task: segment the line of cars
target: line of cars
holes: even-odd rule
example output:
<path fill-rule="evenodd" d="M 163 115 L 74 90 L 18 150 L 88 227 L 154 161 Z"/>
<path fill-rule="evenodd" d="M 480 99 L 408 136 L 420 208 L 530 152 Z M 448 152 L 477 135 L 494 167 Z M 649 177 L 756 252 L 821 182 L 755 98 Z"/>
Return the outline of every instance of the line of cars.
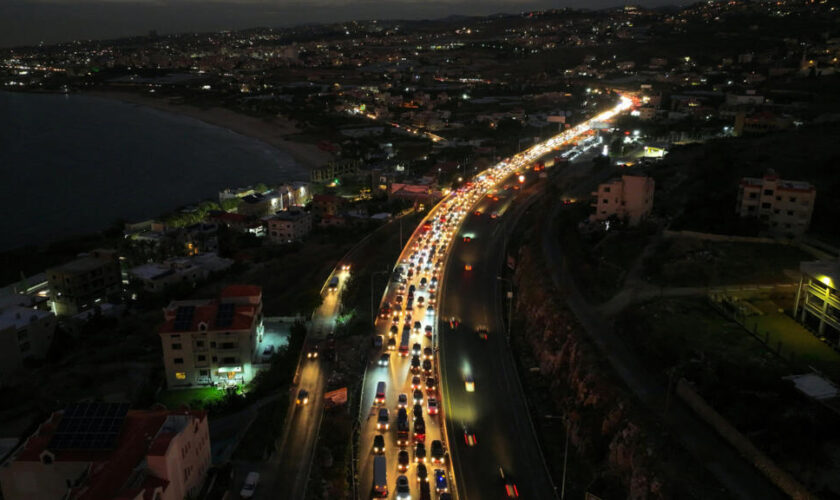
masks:
<path fill-rule="evenodd" d="M 383 335 L 374 336 L 374 345 L 385 350 L 380 356 L 379 367 L 390 367 L 390 353 L 397 351 L 402 358 L 412 356 L 410 368 L 412 376 L 414 430 L 413 441 L 407 439 L 409 394 L 400 393 L 397 403 L 397 442 L 400 449 L 397 455 L 397 498 L 411 498 L 410 484 L 406 475 L 411 464 L 408 445 L 414 442 L 414 454 L 421 499 L 429 497 L 428 471 L 425 466 L 425 437 L 418 439 L 418 422 L 423 422 L 423 387 L 421 374 L 426 377 L 426 391 L 435 390 L 434 350 L 429 358 L 421 343 L 417 342 L 409 349 L 412 335 L 426 334 L 425 342 L 430 344 L 435 329 L 430 322 L 423 329 L 422 320 L 434 321 L 437 282 L 443 266 L 446 249 L 468 210 L 506 178 L 515 174 L 520 184 L 526 179 L 521 172 L 541 157 L 590 129 L 592 121 L 605 121 L 632 106 L 632 101 L 624 96 L 616 107 L 501 162 L 473 178 L 441 202 L 435 212 L 422 223 L 394 271 L 393 279 L 395 286 L 379 310 L 378 323 L 392 323 L 384 328 L 388 335 L 387 345 Z M 388 496 L 384 435 L 373 437 L 374 464 L 373 496 Z M 434 471 L 434 484 L 442 499 L 449 497 L 446 470 L 442 468 Z M 500 466 L 499 471 L 508 498 L 519 498 L 518 487 Z M 432 462 L 447 465 L 442 440 L 433 440 L 431 447 Z M 387 431 L 391 427 L 388 407 L 381 407 L 378 412 L 377 429 Z M 478 444 L 477 438 L 467 425 L 463 424 L 465 442 L 470 447 Z M 475 391 L 476 382 L 472 373 L 464 372 L 463 377 L 467 393 Z M 376 404 L 386 405 L 385 381 L 380 381 L 382 392 L 377 389 Z M 478 337 L 486 340 L 489 335 L 485 326 L 477 329 Z M 433 407 L 428 405 L 429 414 L 437 413 L 437 398 Z M 466 272 L 472 271 L 472 263 L 466 262 L 463 267 Z M 490 216 L 495 220 L 503 211 L 493 211 Z M 457 319 L 451 318 L 449 326 L 457 327 Z M 471 242 L 474 235 L 465 236 L 465 242 Z M 403 380 L 394 380 L 399 385 Z"/>

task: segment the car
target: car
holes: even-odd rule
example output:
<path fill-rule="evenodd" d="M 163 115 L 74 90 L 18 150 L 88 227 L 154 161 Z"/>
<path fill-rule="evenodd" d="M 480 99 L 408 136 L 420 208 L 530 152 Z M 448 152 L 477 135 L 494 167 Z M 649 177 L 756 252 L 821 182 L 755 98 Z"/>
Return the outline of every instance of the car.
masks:
<path fill-rule="evenodd" d="M 424 288 L 427 285 L 428 281 L 426 277 L 422 277 L 420 281 L 420 288 Z"/>
<path fill-rule="evenodd" d="M 385 367 L 389 366 L 390 358 L 390 353 L 383 353 L 380 357 L 380 358 L 377 365 Z"/>
<path fill-rule="evenodd" d="M 308 392 L 304 389 L 300 389 L 297 396 L 296 400 L 296 404 L 302 406 L 308 404 L 309 400 L 308 396 Z"/>
<path fill-rule="evenodd" d="M 434 464 L 439 464 L 443 465 L 445 462 L 445 455 L 443 445 L 440 440 L 434 440 L 431 444 L 431 462 Z"/>
<path fill-rule="evenodd" d="M 415 321 L 413 325 L 413 327 L 415 331 L 419 331 L 422 327 L 422 325 L 420 321 Z"/>
<path fill-rule="evenodd" d="M 422 418 L 423 416 L 423 408 L 421 404 L 414 403 L 413 408 L 413 415 L 415 419 Z"/>
<path fill-rule="evenodd" d="M 377 430 L 389 430 L 389 412 L 387 408 L 380 408 L 378 415 L 377 426 Z"/>
<path fill-rule="evenodd" d="M 247 475 L 242 488 L 240 492 L 240 497 L 245 499 L 252 498 L 260 478 L 260 474 L 256 472 L 249 472 Z"/>
<path fill-rule="evenodd" d="M 415 446 L 414 462 L 423 464 L 426 460 L 426 453 L 425 444 L 421 442 L 417 442 Z"/>
<path fill-rule="evenodd" d="M 421 362 L 419 356 L 413 356 L 411 360 L 411 364 L 410 369 L 412 373 L 419 373 L 421 368 Z"/>
<path fill-rule="evenodd" d="M 428 474 L 426 466 L 422 463 L 417 464 L 417 481 L 420 483 L 424 482 L 428 482 Z"/>
<path fill-rule="evenodd" d="M 390 337 L 387 343 L 387 349 L 390 350 L 395 350 L 396 348 L 396 341 L 395 337 L 392 337 L 391 339 Z"/>
<path fill-rule="evenodd" d="M 414 343 L 412 347 L 412 355 L 416 356 L 420 356 L 422 352 L 422 347 L 420 343 Z"/>
<path fill-rule="evenodd" d="M 459 322 L 457 318 L 453 317 L 451 319 L 450 317 L 449 324 L 451 329 L 457 329 L 460 323 Z"/>
<path fill-rule="evenodd" d="M 349 271 L 350 269 L 350 264 L 344 264 L 341 266 L 341 270 L 344 271 Z"/>
<path fill-rule="evenodd" d="M 444 493 L 448 492 L 448 486 L 446 474 L 444 470 L 440 469 L 436 469 L 434 472 L 435 481 L 435 488 L 437 493 Z"/>
<path fill-rule="evenodd" d="M 470 264 L 465 264 L 464 268 L 466 272 L 467 271 L 471 271 L 472 269 L 472 265 Z"/>
<path fill-rule="evenodd" d="M 433 332 L 433 329 L 431 325 L 427 325 L 425 328 L 425 334 L 427 337 L 431 337 Z M 426 349 L 432 349 L 428 347 L 427 347 Z M 428 307 L 431 308 L 431 306 Z"/>
<path fill-rule="evenodd" d="M 433 351 L 432 347 L 425 347 L 423 351 L 423 358 L 431 360 L 433 357 Z"/>
<path fill-rule="evenodd" d="M 438 405 L 437 399 L 433 397 L 429 397 L 427 403 L 427 407 L 429 415 L 437 415 L 439 410 Z"/>
<path fill-rule="evenodd" d="M 397 479 L 396 490 L 396 495 L 397 499 L 403 500 L 407 500 L 411 498 L 410 489 L 408 478 L 404 475 L 400 475 Z"/>
<path fill-rule="evenodd" d="M 472 238 L 469 236 L 464 236 L 463 239 L 464 242 L 467 243 L 471 242 Z"/>
<path fill-rule="evenodd" d="M 502 481 L 504 485 L 505 494 L 507 498 L 519 498 L 519 494 L 518 489 L 513 479 L 510 475 L 505 473 L 504 469 L 500 466 L 499 470 Z"/>
<path fill-rule="evenodd" d="M 399 333 L 399 329 L 397 325 L 393 323 L 389 329 L 389 337 L 393 337 L 396 336 L 397 333 Z"/>
<path fill-rule="evenodd" d="M 269 357 L 273 355 L 275 351 L 275 346 L 273 345 L 267 345 L 263 352 L 263 356 Z"/>
<path fill-rule="evenodd" d="M 488 330 L 486 326 L 482 325 L 481 325 L 476 328 L 476 332 L 478 337 L 483 340 L 487 340 L 488 338 Z"/>
<path fill-rule="evenodd" d="M 474 392 L 475 390 L 475 381 L 473 375 L 468 373 L 464 376 L 465 388 L 467 392 Z"/>
<path fill-rule="evenodd" d="M 382 434 L 377 434 L 373 440 L 373 454 L 385 454 L 386 448 L 384 437 Z"/>
<path fill-rule="evenodd" d="M 436 391 L 436 379 L 433 377 L 427 377 L 425 382 L 426 388 L 427 393 L 432 394 Z"/>
<path fill-rule="evenodd" d="M 426 307 L 427 314 L 433 314 L 434 310 L 434 306 L 430 304 Z M 431 333 L 432 332 L 428 331 L 426 332 L 427 336 L 431 337 Z"/>
<path fill-rule="evenodd" d="M 465 442 L 466 445 L 471 447 L 477 445 L 477 439 L 475 435 L 474 431 L 465 424 L 463 424 L 463 430 Z"/>
<path fill-rule="evenodd" d="M 376 348 L 381 348 L 384 344 L 384 339 L 382 335 L 375 335 L 373 338 L 373 346 Z"/>
<path fill-rule="evenodd" d="M 479 216 L 483 213 L 479 210 L 476 210 L 474 213 L 475 216 Z"/>
<path fill-rule="evenodd" d="M 397 304 L 401 304 L 403 301 L 403 296 L 401 295 L 397 295 L 395 299 L 395 301 Z"/>
<path fill-rule="evenodd" d="M 432 371 L 432 363 L 430 359 L 426 359 L 422 361 L 422 367 L 425 375 L 427 376 L 431 375 Z"/>
<path fill-rule="evenodd" d="M 416 390 L 420 388 L 421 386 L 421 378 L 418 376 L 413 376 L 411 382 L 411 386 L 412 390 Z"/>
<path fill-rule="evenodd" d="M 423 307 L 424 303 L 424 299 L 421 295 L 421 297 L 418 297 L 417 302 L 418 307 Z"/>
<path fill-rule="evenodd" d="M 402 393 L 398 395 L 398 400 L 397 407 L 398 409 L 403 408 L 403 409 L 407 407 L 408 399 L 408 398 L 407 394 L 403 393 Z"/>
<path fill-rule="evenodd" d="M 407 450 L 401 450 L 398 454 L 398 469 L 401 473 L 407 471 L 409 464 L 409 454 Z"/>
<path fill-rule="evenodd" d="M 422 404 L 423 400 L 423 392 L 419 389 L 418 389 L 413 392 L 413 400 L 415 404 Z"/>

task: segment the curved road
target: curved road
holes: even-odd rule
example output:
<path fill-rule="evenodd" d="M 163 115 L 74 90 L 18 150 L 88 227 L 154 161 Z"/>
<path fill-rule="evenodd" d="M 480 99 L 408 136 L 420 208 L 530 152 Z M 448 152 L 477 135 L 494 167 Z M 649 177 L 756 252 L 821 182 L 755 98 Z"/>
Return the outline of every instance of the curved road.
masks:
<path fill-rule="evenodd" d="M 505 283 L 496 279 L 501 271 L 505 243 L 506 225 L 520 198 L 535 191 L 534 187 L 523 192 L 510 190 L 496 202 L 486 197 L 476 207 L 482 215 L 469 214 L 461 229 L 461 237 L 454 240 L 444 286 L 445 293 L 441 311 L 441 318 L 456 317 L 461 324 L 454 330 L 444 323 L 440 328 L 441 370 L 452 456 L 461 499 L 488 499 L 505 497 L 504 486 L 499 474 L 499 466 L 515 479 L 521 498 L 551 498 L 557 495 L 544 463 L 531 423 L 527 406 L 508 345 L 500 307 L 507 307 L 499 300 L 506 290 Z M 463 430 L 464 423 L 475 433 L 477 445 L 467 446 Z M 475 378 L 475 392 L 467 392 L 463 377 L 469 371 Z M 478 325 L 488 326 L 488 340 L 480 339 L 475 330 Z M 490 218 L 493 211 L 504 212 L 499 218 Z M 464 234 L 472 236 L 470 243 L 463 240 Z M 537 176 L 529 172 L 528 184 Z M 473 266 L 471 271 L 464 270 L 467 263 Z"/>

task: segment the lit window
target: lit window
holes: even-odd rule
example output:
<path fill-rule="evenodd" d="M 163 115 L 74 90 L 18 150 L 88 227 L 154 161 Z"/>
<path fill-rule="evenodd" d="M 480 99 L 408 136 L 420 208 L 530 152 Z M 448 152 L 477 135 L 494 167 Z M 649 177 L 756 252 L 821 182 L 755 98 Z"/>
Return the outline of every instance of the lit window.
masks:
<path fill-rule="evenodd" d="M 177 380 L 185 380 L 186 378 L 186 372 L 176 372 L 175 375 Z"/>

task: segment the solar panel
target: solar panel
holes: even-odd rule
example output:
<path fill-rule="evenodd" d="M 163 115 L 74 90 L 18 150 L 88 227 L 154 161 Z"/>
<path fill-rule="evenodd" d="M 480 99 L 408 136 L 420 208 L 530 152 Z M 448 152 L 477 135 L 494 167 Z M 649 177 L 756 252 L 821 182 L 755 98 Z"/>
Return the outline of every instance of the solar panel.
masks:
<path fill-rule="evenodd" d="M 189 330 L 192 324 L 195 308 L 196 307 L 191 305 L 189 306 L 181 306 L 177 309 L 173 327 L 177 331 L 184 331 Z"/>
<path fill-rule="evenodd" d="M 56 431 L 50 442 L 49 449 L 57 450 L 65 449 L 105 450 L 114 448 L 129 407 L 128 403 L 111 403 L 87 402 L 74 404 L 65 408 L 64 413 Z"/>
<path fill-rule="evenodd" d="M 232 326 L 235 308 L 235 304 L 227 303 L 223 303 L 218 306 L 215 324 L 216 324 L 216 327 L 225 328 Z"/>

